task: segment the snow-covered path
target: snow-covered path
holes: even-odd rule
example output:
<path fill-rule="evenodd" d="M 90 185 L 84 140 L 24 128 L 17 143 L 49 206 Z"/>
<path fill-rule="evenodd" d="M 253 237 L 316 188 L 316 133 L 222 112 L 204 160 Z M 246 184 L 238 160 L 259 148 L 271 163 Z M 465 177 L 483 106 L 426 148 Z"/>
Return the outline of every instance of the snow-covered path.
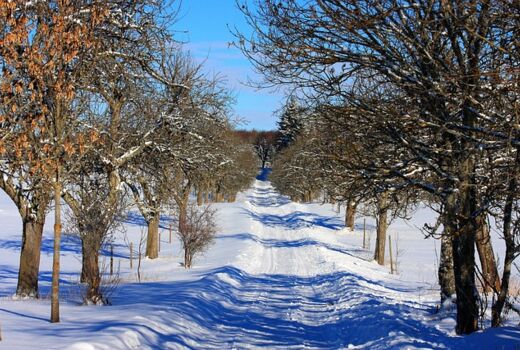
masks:
<path fill-rule="evenodd" d="M 286 348 L 339 348 L 348 347 L 379 348 L 420 346 L 444 347 L 434 342 L 442 333 L 421 323 L 417 318 L 427 320 L 433 310 L 431 305 L 421 301 L 417 294 L 418 285 L 405 286 L 389 276 L 385 270 L 359 258 L 360 249 L 343 246 L 337 242 L 334 232 L 342 224 L 336 218 L 324 217 L 304 211 L 304 206 L 289 202 L 275 191 L 268 181 L 257 181 L 245 205 L 252 221 L 249 234 L 242 236 L 251 242 L 233 266 L 238 270 L 228 274 L 224 280 L 237 287 L 234 296 L 248 307 L 244 310 L 250 322 L 240 331 L 241 337 L 233 340 L 233 345 L 240 348 L 253 345 Z"/>
<path fill-rule="evenodd" d="M 346 242 L 355 234 L 342 230 L 342 220 L 326 211 L 304 204 L 293 203 L 276 192 L 268 181 L 257 180 L 252 188 L 240 196 L 237 203 L 216 205 L 219 211 L 221 230 L 214 245 L 203 259 L 196 261 L 194 269 L 187 271 L 178 266 L 179 256 L 172 250 L 163 249 L 161 259 L 144 261 L 145 283 L 131 283 L 133 272 L 123 269 L 122 276 L 126 279 L 110 307 L 83 307 L 68 301 L 63 304 L 61 324 L 47 323 L 49 300 L 31 301 L 14 301 L 7 297 L 0 299 L 0 321 L 4 338 L 0 348 L 13 349 L 28 349 L 37 346 L 42 349 L 231 349 L 235 348 L 322 349 L 354 348 L 359 349 L 509 349 L 519 345 L 520 334 L 517 328 L 506 328 L 479 333 L 466 338 L 454 336 L 452 315 L 435 314 L 436 293 L 427 284 L 400 280 L 400 276 L 390 275 L 387 268 L 366 260 L 367 252 Z M 17 267 L 5 264 L 1 273 L 12 280 Z M 42 275 L 46 275 L 49 267 L 48 256 L 44 255 Z M 0 242 L 2 253 L 13 253 Z M 64 283 L 64 294 L 74 288 Z M 63 256 L 66 261 L 73 261 L 68 253 Z M 4 294 L 11 286 L 0 286 Z M 124 267 L 126 262 L 121 252 Z"/>

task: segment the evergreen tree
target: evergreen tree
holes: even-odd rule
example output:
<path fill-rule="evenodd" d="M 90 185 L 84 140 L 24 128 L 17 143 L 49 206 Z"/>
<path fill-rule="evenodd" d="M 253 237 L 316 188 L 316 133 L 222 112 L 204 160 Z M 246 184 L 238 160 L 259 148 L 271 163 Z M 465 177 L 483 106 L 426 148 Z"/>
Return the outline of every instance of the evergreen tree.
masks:
<path fill-rule="evenodd" d="M 304 116 L 304 108 L 299 105 L 295 97 L 290 97 L 280 116 L 280 119 L 278 123 L 279 131 L 279 136 L 277 148 L 280 150 L 284 149 L 293 144 L 296 138 L 303 128 L 304 124 L 303 120 Z"/>

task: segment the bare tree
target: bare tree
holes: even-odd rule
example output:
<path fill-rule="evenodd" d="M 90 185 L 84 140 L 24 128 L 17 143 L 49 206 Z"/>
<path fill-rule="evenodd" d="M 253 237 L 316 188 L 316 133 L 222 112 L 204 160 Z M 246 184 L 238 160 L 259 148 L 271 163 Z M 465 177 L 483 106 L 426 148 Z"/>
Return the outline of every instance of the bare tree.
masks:
<path fill-rule="evenodd" d="M 104 170 L 102 163 L 96 156 L 94 152 L 90 152 L 89 156 L 85 157 L 75 172 L 71 174 L 71 180 L 67 190 L 62 196 L 70 209 L 68 217 L 69 230 L 81 238 L 82 248 L 82 259 L 81 282 L 87 283 L 87 290 L 84 296 L 84 303 L 97 305 L 108 304 L 107 296 L 103 295 L 101 285 L 102 279 L 99 261 L 100 252 L 103 245 L 112 238 L 113 234 L 120 228 L 121 223 L 120 218 L 126 206 L 123 192 L 118 200 L 113 202 L 107 200 L 110 190 L 108 175 Z"/>
<path fill-rule="evenodd" d="M 268 163 L 272 162 L 276 148 L 276 134 L 269 132 L 259 132 L 254 141 L 254 147 L 257 155 L 260 160 L 262 169 L 265 168 Z"/>
<path fill-rule="evenodd" d="M 319 0 L 304 2 L 291 0 L 282 3 L 271 1 L 258 4 L 257 11 L 251 12 L 247 6 L 241 7 L 254 31 L 253 36 L 238 35 L 238 44 L 265 78 L 263 85 L 288 84 L 315 98 L 352 107 L 351 126 L 354 131 L 361 125 L 369 126 L 369 133 L 378 136 L 377 142 L 393 150 L 399 156 L 379 160 L 377 168 L 367 166 L 365 173 L 394 180 L 399 185 L 408 184 L 436 196 L 442 205 L 452 237 L 457 303 L 457 333 L 470 334 L 478 328 L 478 296 L 475 283 L 475 240 L 478 227 L 477 217 L 486 207 L 492 195 L 479 190 L 487 180 L 481 166 L 484 155 L 497 159 L 497 149 L 507 147 L 511 119 L 501 109 L 489 108 L 509 84 L 495 84 L 493 77 L 504 76 L 509 80 L 507 70 L 515 65 L 507 61 L 516 50 L 515 5 L 509 2 L 474 1 L 466 2 L 433 0 L 424 2 L 390 1 Z M 364 143 L 367 149 L 375 143 Z"/>
<path fill-rule="evenodd" d="M 215 211 L 210 206 L 198 207 L 193 204 L 188 206 L 185 226 L 184 226 L 183 230 L 178 232 L 179 237 L 182 243 L 184 251 L 184 268 L 191 268 L 193 263 L 193 259 L 198 255 L 204 252 L 212 243 L 217 230 L 215 220 Z"/>

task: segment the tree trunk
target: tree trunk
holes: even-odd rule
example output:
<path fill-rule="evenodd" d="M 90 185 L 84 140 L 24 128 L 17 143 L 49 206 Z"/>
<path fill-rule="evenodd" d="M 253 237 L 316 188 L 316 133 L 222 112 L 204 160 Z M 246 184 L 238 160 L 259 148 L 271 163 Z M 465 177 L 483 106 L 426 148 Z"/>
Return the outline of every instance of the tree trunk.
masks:
<path fill-rule="evenodd" d="M 472 214 L 476 212 L 476 194 L 469 184 L 469 181 L 465 180 L 458 192 L 449 196 L 448 215 L 449 220 L 445 223 L 451 227 L 447 228 L 454 233 L 453 238 L 453 256 L 455 279 L 457 302 L 457 321 L 456 332 L 459 334 L 468 334 L 472 333 L 478 329 L 478 317 L 479 313 L 478 302 L 479 297 L 475 282 L 475 238 L 477 227 L 476 219 Z M 460 196 L 457 202 L 455 196 Z"/>
<path fill-rule="evenodd" d="M 84 261 L 86 273 L 86 282 L 88 287 L 84 302 L 86 305 L 91 304 L 98 305 L 103 304 L 103 297 L 100 289 L 101 281 L 101 276 L 99 268 L 99 250 L 93 249 Z"/>
<path fill-rule="evenodd" d="M 347 204 L 345 216 L 345 226 L 351 230 L 353 231 L 355 226 L 356 202 L 349 200 L 348 199 Z"/>
<path fill-rule="evenodd" d="M 192 260 L 192 256 L 189 250 L 185 249 L 184 252 L 184 266 L 186 269 L 191 268 Z"/>
<path fill-rule="evenodd" d="M 374 258 L 380 265 L 384 265 L 385 255 L 386 232 L 387 230 L 387 219 L 388 209 L 387 207 L 388 193 L 385 192 L 380 195 L 378 202 L 378 214 L 377 225 L 376 232 L 377 230 L 375 251 Z"/>
<path fill-rule="evenodd" d="M 100 289 L 101 281 L 101 275 L 99 265 L 99 254 L 101 247 L 103 237 L 103 233 L 94 231 L 90 232 L 82 232 L 82 249 L 83 253 L 82 276 L 83 281 L 81 282 L 87 283 L 88 288 L 85 297 L 84 303 L 98 305 L 103 303 L 103 297 Z"/>
<path fill-rule="evenodd" d="M 455 287 L 455 281 L 453 261 L 452 234 L 445 227 L 443 234 L 441 238 L 440 259 L 438 270 L 438 275 L 440 288 L 441 300 L 441 308 L 445 302 L 452 299 L 456 292 Z"/>
<path fill-rule="evenodd" d="M 181 234 L 183 234 L 186 232 L 187 216 L 187 203 L 180 203 L 182 204 L 178 204 L 179 210 L 179 214 L 178 229 Z"/>
<path fill-rule="evenodd" d="M 51 299 L 51 317 L 50 322 L 55 323 L 60 322 L 59 299 L 59 285 L 60 263 L 61 228 L 61 180 L 59 176 L 59 171 L 57 171 L 56 180 L 54 186 L 55 215 L 54 232 L 53 259 L 52 276 Z"/>
<path fill-rule="evenodd" d="M 456 330 L 458 334 L 470 334 L 478 329 L 478 294 L 475 284 L 475 264 L 474 260 L 475 248 L 474 232 L 471 232 L 472 228 L 465 224 L 466 228 L 461 229 L 462 233 L 455 235 L 453 242 L 453 251 L 455 280 L 457 300 L 457 326 Z"/>
<path fill-rule="evenodd" d="M 154 259 L 158 258 L 158 237 L 160 213 L 154 213 L 152 217 L 148 221 L 147 243 L 146 247 L 146 251 L 145 255 L 150 259 Z"/>
<path fill-rule="evenodd" d="M 203 204 L 203 195 L 202 191 L 198 190 L 197 193 L 197 205 L 200 206 Z"/>
<path fill-rule="evenodd" d="M 39 297 L 38 292 L 38 277 L 40 261 L 41 244 L 44 224 L 44 219 L 39 221 L 32 218 L 29 214 L 26 218 L 23 218 L 23 226 L 22 243 L 20 257 L 20 262 L 16 295 L 20 297 Z"/>
<path fill-rule="evenodd" d="M 485 213 L 477 217 L 476 245 L 482 269 L 483 289 L 485 292 L 500 291 L 500 279 L 499 277 L 490 236 L 487 216 Z"/>

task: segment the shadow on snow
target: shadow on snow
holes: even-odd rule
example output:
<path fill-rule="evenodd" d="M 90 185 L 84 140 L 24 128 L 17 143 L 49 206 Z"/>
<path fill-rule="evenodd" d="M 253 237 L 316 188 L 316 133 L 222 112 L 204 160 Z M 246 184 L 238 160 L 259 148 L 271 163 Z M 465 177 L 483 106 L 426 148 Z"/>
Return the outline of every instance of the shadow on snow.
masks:
<path fill-rule="evenodd" d="M 259 172 L 259 173 L 256 177 L 257 180 L 262 181 L 268 181 L 269 176 L 272 171 L 272 169 L 270 168 L 262 168 Z"/>
<path fill-rule="evenodd" d="M 247 199 L 252 205 L 260 207 L 278 207 L 282 206 L 291 202 L 289 198 L 280 194 L 273 189 L 269 188 L 261 189 L 263 188 L 255 189 L 255 194 L 253 195 L 247 196 Z"/>
<path fill-rule="evenodd" d="M 363 259 L 361 256 L 367 251 L 360 248 L 353 248 L 355 247 L 348 248 L 340 247 L 328 244 L 307 238 L 303 239 L 291 240 L 262 239 L 257 236 L 250 233 L 238 233 L 240 234 L 222 235 L 217 237 L 217 239 L 228 239 L 251 240 L 261 244 L 268 248 L 295 248 L 307 246 L 312 246 L 321 247 L 326 249 L 358 258 Z"/>
<path fill-rule="evenodd" d="M 121 222 L 132 225 L 136 226 L 147 227 L 147 223 L 143 216 L 139 212 L 133 211 L 128 211 L 126 215 L 121 218 Z M 161 215 L 160 217 L 159 228 L 164 229 L 169 229 L 171 223 L 175 227 L 176 223 L 178 222 L 177 219 L 166 215 Z"/>
<path fill-rule="evenodd" d="M 81 239 L 75 235 L 64 234 L 62 236 L 60 248 L 62 255 L 66 255 L 68 252 L 79 256 L 82 252 Z M 8 239 L 0 240 L 0 249 L 6 249 L 18 251 L 21 249 L 21 239 L 15 238 L 17 239 Z M 53 253 L 53 247 L 54 241 L 53 237 L 43 237 L 41 245 L 41 253 L 49 255 Z M 114 257 L 123 258 L 127 257 L 127 256 L 118 252 L 117 249 L 127 249 L 124 244 L 112 243 L 114 250 Z M 104 256 L 110 256 L 110 243 L 105 243 L 99 253 Z"/>
<path fill-rule="evenodd" d="M 382 286 L 382 282 L 368 280 L 357 275 L 344 272 L 308 277 L 280 275 L 251 275 L 234 267 L 226 266 L 204 273 L 198 281 L 189 281 L 131 284 L 123 286 L 121 296 L 113 298 L 114 306 L 100 312 L 109 312 L 115 316 L 100 323 L 89 322 L 79 317 L 72 318 L 63 327 L 53 330 L 59 337 L 78 336 L 76 330 L 91 332 L 133 331 L 159 348 L 179 347 L 198 348 L 266 347 L 289 348 L 307 347 L 332 349 L 346 347 L 351 344 L 376 349 L 417 347 L 456 348 L 467 343 L 468 337 L 449 337 L 427 323 L 436 319 L 433 306 L 407 301 L 396 302 L 394 298 L 387 296 L 399 293 L 414 293 L 414 289 L 398 290 Z M 123 321 L 117 317 L 117 309 L 139 310 L 146 307 L 146 315 L 141 315 L 136 311 L 135 316 Z M 504 336 L 519 338 L 520 329 L 502 329 Z M 49 330 L 44 326 L 34 331 L 44 334 Z M 474 336 L 474 344 L 479 344 L 480 339 L 478 334 Z"/>
<path fill-rule="evenodd" d="M 260 222 L 264 225 L 271 227 L 279 227 L 291 230 L 300 229 L 300 228 L 317 226 L 333 230 L 338 230 L 344 227 L 343 222 L 336 217 L 322 216 L 315 214 L 306 212 L 296 211 L 286 215 L 278 215 L 263 213 L 258 213 L 248 210 L 245 211 L 255 220 Z"/>

